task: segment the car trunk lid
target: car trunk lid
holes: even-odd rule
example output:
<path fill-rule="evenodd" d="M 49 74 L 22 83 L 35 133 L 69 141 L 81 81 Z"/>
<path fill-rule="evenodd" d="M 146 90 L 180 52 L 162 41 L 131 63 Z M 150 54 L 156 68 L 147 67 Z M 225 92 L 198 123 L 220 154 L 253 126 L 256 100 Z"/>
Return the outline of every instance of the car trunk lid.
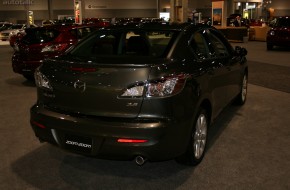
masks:
<path fill-rule="evenodd" d="M 70 59 L 62 62 L 56 61 L 51 61 L 48 63 L 43 65 L 43 71 L 50 81 L 53 89 L 53 96 L 44 96 L 43 101 L 45 105 L 51 108 L 70 113 L 75 113 L 94 116 L 123 117 L 127 117 L 132 118 L 137 116 L 142 105 L 143 97 L 123 97 L 121 96 L 127 88 L 137 83 L 142 83 L 147 80 L 151 67 L 138 59 L 138 62 L 134 59 L 123 61 L 120 58 L 116 59 L 109 58 L 104 61 L 96 63 L 86 60 L 86 62 L 81 62 Z"/>

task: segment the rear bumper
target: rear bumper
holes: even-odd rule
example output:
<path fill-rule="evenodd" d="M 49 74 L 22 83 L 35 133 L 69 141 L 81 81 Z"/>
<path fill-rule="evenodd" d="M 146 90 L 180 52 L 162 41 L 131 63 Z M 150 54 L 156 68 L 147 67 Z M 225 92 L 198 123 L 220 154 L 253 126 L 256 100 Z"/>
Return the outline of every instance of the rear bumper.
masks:
<path fill-rule="evenodd" d="M 166 160 L 174 158 L 182 154 L 186 150 L 189 140 L 190 124 L 185 121 L 176 122 L 172 120 L 156 119 L 148 119 L 140 118 L 132 119 L 112 118 L 80 117 L 57 113 L 36 105 L 31 108 L 31 125 L 36 135 L 40 140 L 54 144 L 55 144 L 64 149 L 68 149 L 74 152 L 86 155 L 111 159 L 129 160 L 139 155 L 144 157 L 151 161 Z M 140 143 L 121 143 L 117 141 L 121 138 L 126 139 L 144 139 L 148 142 Z M 73 135 L 73 140 L 69 139 Z"/>
<path fill-rule="evenodd" d="M 12 60 L 12 67 L 14 72 L 17 73 L 27 75 L 33 75 L 36 68 L 38 67 L 42 64 L 43 60 L 33 60 L 27 61 L 22 59 L 21 56 L 15 55 L 13 55 Z"/>
<path fill-rule="evenodd" d="M 267 39 L 267 43 L 272 45 L 281 46 L 288 46 L 289 48 L 290 44 L 290 37 L 274 37 L 270 36 L 270 38 L 268 35 Z"/>

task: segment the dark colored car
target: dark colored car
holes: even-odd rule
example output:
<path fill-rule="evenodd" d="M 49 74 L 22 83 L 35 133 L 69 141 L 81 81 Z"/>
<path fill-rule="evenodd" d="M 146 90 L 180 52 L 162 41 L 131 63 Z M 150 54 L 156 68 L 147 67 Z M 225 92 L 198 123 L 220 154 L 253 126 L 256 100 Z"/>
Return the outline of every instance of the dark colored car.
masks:
<path fill-rule="evenodd" d="M 14 46 L 17 41 L 21 40 L 21 38 L 25 35 L 25 31 L 19 31 L 18 33 L 10 35 L 9 42 L 10 46 L 14 49 Z"/>
<path fill-rule="evenodd" d="M 30 28 L 25 30 L 25 35 L 19 38 L 20 40 L 15 44 L 14 42 L 14 48 L 15 52 L 12 58 L 12 62 L 13 72 L 21 74 L 27 79 L 32 80 L 34 79 L 34 72 L 37 67 L 40 66 L 44 59 L 61 55 L 70 47 L 75 44 L 88 34 L 97 29 L 94 25 L 53 25 L 44 27 Z"/>
<path fill-rule="evenodd" d="M 36 70 L 35 75 L 38 97 L 37 102 L 31 109 L 30 123 L 36 135 L 39 139 L 59 146 L 77 153 L 103 158 L 116 159 L 135 159 L 138 165 L 142 165 L 146 159 L 150 161 L 156 161 L 176 158 L 179 162 L 195 165 L 201 161 L 205 152 L 208 128 L 224 107 L 234 100 L 240 104 L 245 104 L 247 91 L 248 68 L 245 56 L 248 52 L 243 48 L 237 46 L 235 50 L 218 30 L 210 26 L 189 24 L 169 25 L 155 24 L 132 25 L 122 26 L 113 26 L 97 31 L 82 41 L 64 55 L 57 58 L 47 60 Z"/>
<path fill-rule="evenodd" d="M 272 28 L 268 31 L 267 36 L 266 42 L 267 44 L 267 50 L 271 50 L 275 47 L 273 46 L 279 46 L 290 47 L 290 17 L 279 17 L 278 19 L 277 17 L 272 26 Z"/>
<path fill-rule="evenodd" d="M 98 27 L 99 28 L 107 27 L 111 25 L 110 21 L 109 19 L 101 18 L 85 18 L 84 20 L 83 18 L 83 23 L 86 24 L 92 24 Z"/>
<path fill-rule="evenodd" d="M 0 32 L 6 30 L 10 28 L 13 24 L 8 22 L 0 22 Z"/>

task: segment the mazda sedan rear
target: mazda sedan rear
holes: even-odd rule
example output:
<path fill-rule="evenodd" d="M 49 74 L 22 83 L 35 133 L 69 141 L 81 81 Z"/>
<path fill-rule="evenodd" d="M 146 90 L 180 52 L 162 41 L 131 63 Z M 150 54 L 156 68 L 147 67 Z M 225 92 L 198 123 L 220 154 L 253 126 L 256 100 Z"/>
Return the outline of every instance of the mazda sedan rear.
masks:
<path fill-rule="evenodd" d="M 146 160 L 153 161 L 166 160 L 175 158 L 180 162 L 196 166 L 202 159 L 206 148 L 208 127 L 224 107 L 234 100 L 240 104 L 246 102 L 248 70 L 245 56 L 247 52 L 242 48 L 238 47 L 234 49 L 217 29 L 202 25 L 185 24 L 175 25 L 144 24 L 136 26 L 112 26 L 94 33 L 84 40 L 63 56 L 47 60 L 36 70 L 35 75 L 38 96 L 36 104 L 31 108 L 31 125 L 37 137 L 42 141 L 49 142 L 67 150 L 86 155 L 110 159 L 135 159 L 137 164 L 142 165 Z"/>

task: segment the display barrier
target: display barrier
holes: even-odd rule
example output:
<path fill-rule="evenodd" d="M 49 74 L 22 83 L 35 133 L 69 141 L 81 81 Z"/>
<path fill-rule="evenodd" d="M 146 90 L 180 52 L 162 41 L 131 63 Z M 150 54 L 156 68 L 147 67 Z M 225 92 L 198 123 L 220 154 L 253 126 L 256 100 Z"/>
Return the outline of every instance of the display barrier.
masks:
<path fill-rule="evenodd" d="M 249 40 L 262 41 L 266 41 L 268 31 L 270 30 L 270 27 L 266 26 L 260 27 L 262 26 L 253 26 L 255 27 L 250 27 L 249 30 Z"/>
<path fill-rule="evenodd" d="M 248 41 L 248 28 L 246 27 L 217 27 L 217 29 L 221 31 L 229 41 L 234 42 L 244 42 Z"/>

